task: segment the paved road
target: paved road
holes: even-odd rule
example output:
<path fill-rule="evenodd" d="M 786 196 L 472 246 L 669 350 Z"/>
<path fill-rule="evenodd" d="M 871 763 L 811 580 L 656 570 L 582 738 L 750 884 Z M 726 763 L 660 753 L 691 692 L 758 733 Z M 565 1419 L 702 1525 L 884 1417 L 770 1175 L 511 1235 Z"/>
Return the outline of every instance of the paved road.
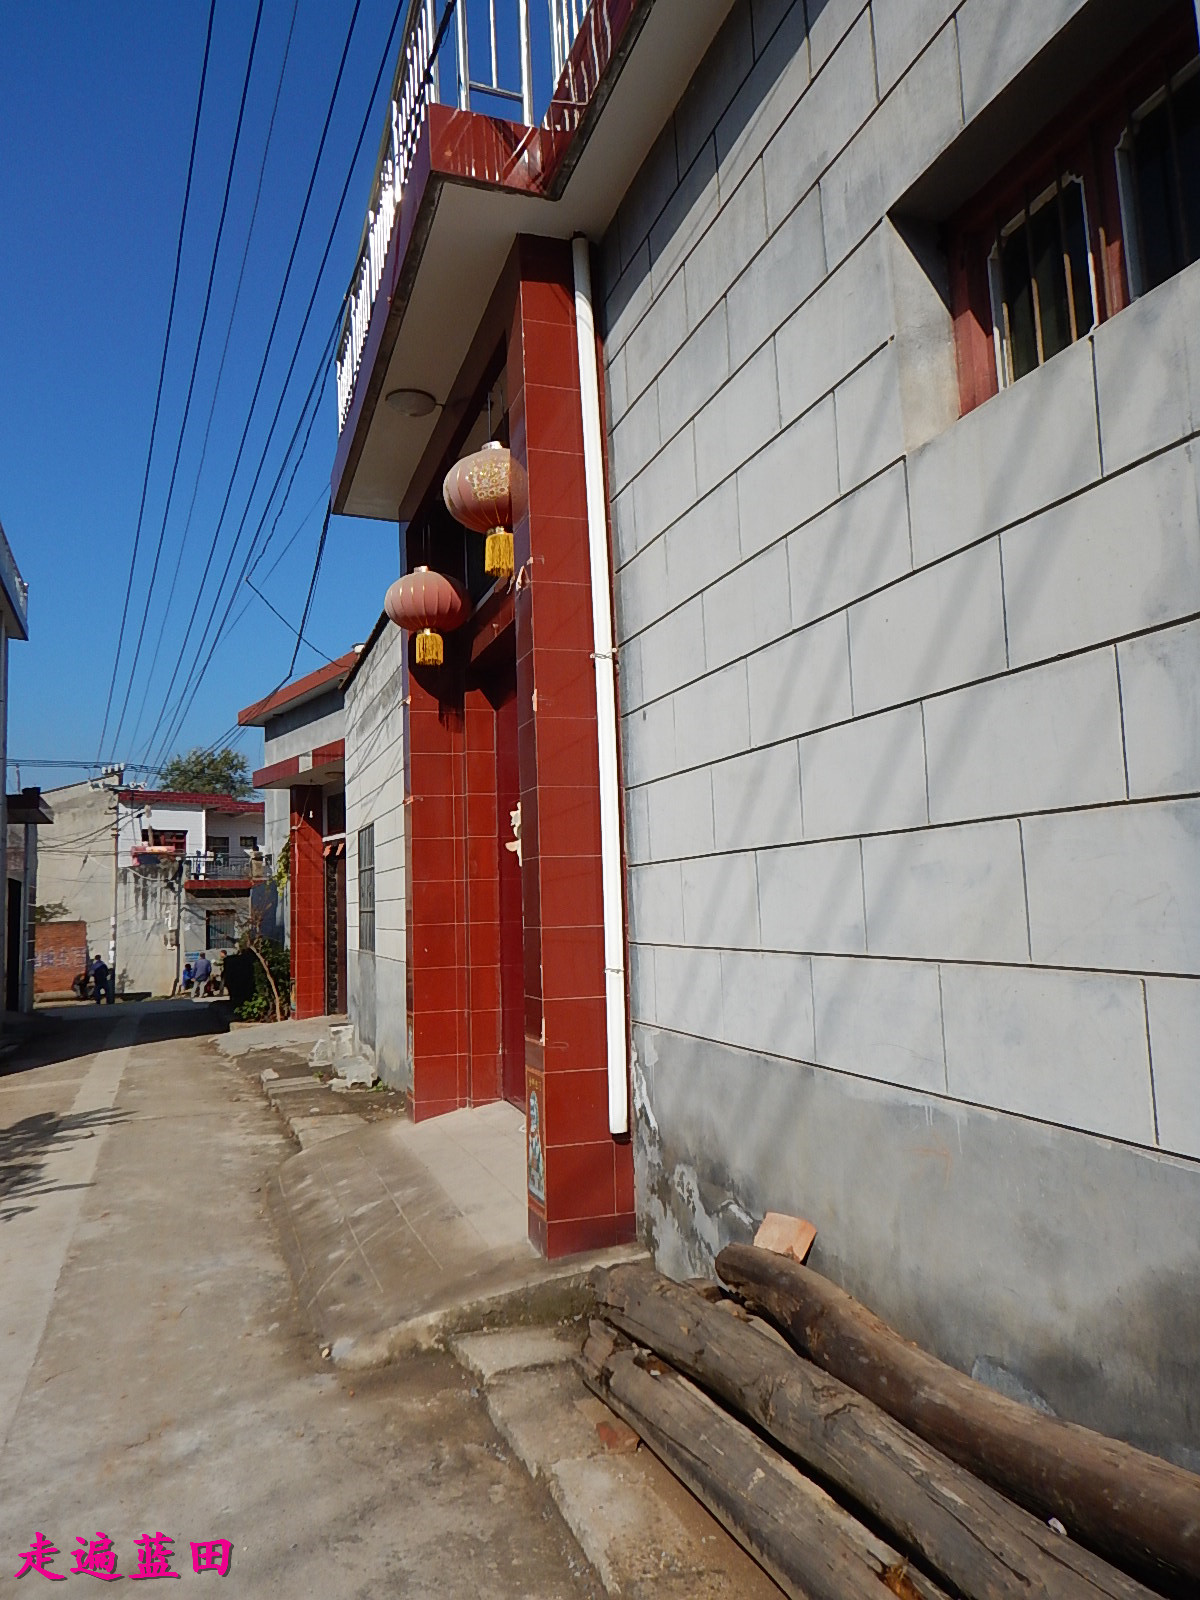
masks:
<path fill-rule="evenodd" d="M 371 1377 L 342 1378 L 323 1364 L 301 1324 L 263 1199 L 266 1177 L 291 1150 L 270 1110 L 206 1041 L 212 1009 L 173 1002 L 56 1013 L 0 1071 L 0 1596 L 43 1593 L 43 1577 L 13 1578 L 38 1531 L 59 1548 L 51 1569 L 68 1573 L 79 1537 L 109 1536 L 125 1575 L 138 1570 L 138 1538 L 169 1535 L 182 1582 L 249 1597 L 508 1597 L 597 1596 L 593 1577 L 551 1504 L 501 1444 L 464 1372 L 446 1356 L 427 1355 Z M 191 1545 L 221 1539 L 233 1546 L 229 1577 L 194 1572 Z M 94 1579 L 68 1578 L 86 1592 Z"/>

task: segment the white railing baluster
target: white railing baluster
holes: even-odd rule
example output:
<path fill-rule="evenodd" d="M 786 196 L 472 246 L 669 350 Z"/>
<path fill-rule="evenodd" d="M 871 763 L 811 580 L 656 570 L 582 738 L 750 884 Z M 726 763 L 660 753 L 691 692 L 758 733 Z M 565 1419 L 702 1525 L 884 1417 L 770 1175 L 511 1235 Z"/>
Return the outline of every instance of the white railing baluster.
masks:
<path fill-rule="evenodd" d="M 456 13 L 457 64 L 458 80 L 458 105 L 460 110 L 468 110 L 470 103 L 469 45 L 467 21 L 467 7 L 466 0 L 460 0 Z"/>
<path fill-rule="evenodd" d="M 523 122 L 528 126 L 533 125 L 533 116 L 532 51 L 528 7 L 528 0 L 518 0 L 518 23 L 521 75 L 521 97 Z"/>
<path fill-rule="evenodd" d="M 375 303 L 380 292 L 399 212 L 431 100 L 441 102 L 439 65 L 434 47 L 440 29 L 447 28 L 453 10 L 456 58 L 455 98 L 460 109 L 469 111 L 471 100 L 468 23 L 468 7 L 474 5 L 478 16 L 484 0 L 411 0 L 398 72 L 389 109 L 390 137 L 375 179 L 360 257 L 351 281 L 336 357 L 336 387 L 340 429 L 345 427 L 351 409 Z M 548 0 L 552 73 L 551 94 L 557 88 L 589 9 L 590 0 Z M 533 126 L 534 98 L 529 0 L 498 0 L 505 6 L 515 6 L 519 44 L 521 113 L 526 126 Z M 499 82 L 497 0 L 487 0 L 491 74 L 490 89 L 515 101 L 518 93 Z"/>

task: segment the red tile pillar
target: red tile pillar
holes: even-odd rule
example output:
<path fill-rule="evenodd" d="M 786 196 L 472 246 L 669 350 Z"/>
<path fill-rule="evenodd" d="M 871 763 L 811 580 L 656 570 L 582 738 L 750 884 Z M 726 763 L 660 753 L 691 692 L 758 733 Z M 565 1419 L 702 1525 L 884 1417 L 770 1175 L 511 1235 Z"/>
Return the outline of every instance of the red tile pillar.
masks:
<path fill-rule="evenodd" d="M 624 1242 L 635 1235 L 631 1147 L 608 1132 L 598 757 L 587 517 L 571 250 L 569 243 L 524 238 L 516 243 L 520 280 L 506 356 L 511 447 L 524 493 L 514 506 L 515 559 L 521 573 L 515 601 L 525 938 L 530 1237 L 550 1258 Z"/>
<path fill-rule="evenodd" d="M 302 1018 L 323 1015 L 325 996 L 325 912 L 322 789 L 313 787 L 293 787 L 290 792 L 290 850 L 289 877 L 291 966 L 297 1015 Z"/>
<path fill-rule="evenodd" d="M 412 1053 L 412 1115 L 417 1122 L 468 1104 L 465 855 L 465 811 L 461 789 L 462 713 L 439 702 L 438 690 L 444 687 L 443 668 L 418 676 L 409 659 L 406 668 L 407 839 L 409 855 L 406 928 L 407 934 L 409 1031 Z"/>
<path fill-rule="evenodd" d="M 476 688 L 466 693 L 463 717 L 463 797 L 466 826 L 466 874 L 468 1066 L 468 1104 L 481 1104 L 501 1097 L 501 1046 L 499 823 L 497 812 L 497 714 L 483 693 Z"/>

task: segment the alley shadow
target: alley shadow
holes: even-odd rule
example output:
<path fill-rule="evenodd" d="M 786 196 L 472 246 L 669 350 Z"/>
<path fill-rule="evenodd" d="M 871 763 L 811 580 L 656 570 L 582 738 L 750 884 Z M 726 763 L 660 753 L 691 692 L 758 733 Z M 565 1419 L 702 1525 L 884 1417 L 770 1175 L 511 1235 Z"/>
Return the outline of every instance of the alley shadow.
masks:
<path fill-rule="evenodd" d="M 39 1008 L 30 1016 L 5 1018 L 5 1042 L 12 1047 L 0 1058 L 0 1078 L 37 1068 L 122 1048 L 219 1035 L 229 1031 L 231 1008 L 226 1000 L 196 1002 L 183 998 L 118 1004 L 113 1007 L 74 1003 Z"/>
<path fill-rule="evenodd" d="M 46 1183 L 45 1170 L 50 1149 L 94 1137 L 98 1130 L 124 1121 L 126 1114 L 114 1108 L 60 1115 L 49 1112 L 35 1113 L 0 1131 L 0 1225 L 34 1211 L 36 1199 L 78 1186 Z"/>

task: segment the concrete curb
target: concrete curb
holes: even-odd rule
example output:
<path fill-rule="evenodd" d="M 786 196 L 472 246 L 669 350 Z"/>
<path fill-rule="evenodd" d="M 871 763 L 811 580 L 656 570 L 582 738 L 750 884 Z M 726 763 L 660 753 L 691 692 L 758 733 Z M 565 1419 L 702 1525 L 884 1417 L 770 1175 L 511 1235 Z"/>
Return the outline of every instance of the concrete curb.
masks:
<path fill-rule="evenodd" d="M 543 1486 L 608 1594 L 639 1600 L 776 1600 L 780 1590 L 654 1455 L 642 1447 L 636 1434 L 587 1388 L 577 1366 L 583 1328 L 576 1326 L 475 1333 L 454 1337 L 449 1347 L 458 1361 L 472 1373 L 496 1430 L 536 1482 Z"/>
<path fill-rule="evenodd" d="M 329 1346 L 333 1363 L 345 1371 L 363 1371 L 390 1364 L 406 1354 L 429 1348 L 450 1348 L 454 1340 L 464 1335 L 512 1329 L 548 1328 L 584 1317 L 595 1306 L 588 1280 L 594 1266 L 648 1258 L 641 1247 L 633 1246 L 599 1257 L 588 1257 L 584 1267 L 577 1260 L 565 1263 L 561 1274 L 408 1318 L 383 1331 L 358 1338 L 340 1336 Z"/>

